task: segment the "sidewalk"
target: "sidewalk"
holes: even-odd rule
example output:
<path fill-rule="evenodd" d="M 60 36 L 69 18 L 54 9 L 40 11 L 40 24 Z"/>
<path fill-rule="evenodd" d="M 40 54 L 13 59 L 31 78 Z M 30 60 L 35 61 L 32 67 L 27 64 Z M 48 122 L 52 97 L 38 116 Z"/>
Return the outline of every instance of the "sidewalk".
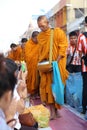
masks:
<path fill-rule="evenodd" d="M 61 110 L 59 110 L 59 112 L 61 115 L 61 117 L 59 118 L 54 119 L 56 120 L 51 120 L 49 124 L 49 127 L 47 128 L 41 128 L 38 130 L 87 130 L 87 121 L 83 119 L 85 118 L 73 109 L 70 107 L 66 105 L 65 104 Z M 37 105 L 41 104 L 40 99 L 35 99 L 37 100 L 34 100 L 35 105 Z"/>

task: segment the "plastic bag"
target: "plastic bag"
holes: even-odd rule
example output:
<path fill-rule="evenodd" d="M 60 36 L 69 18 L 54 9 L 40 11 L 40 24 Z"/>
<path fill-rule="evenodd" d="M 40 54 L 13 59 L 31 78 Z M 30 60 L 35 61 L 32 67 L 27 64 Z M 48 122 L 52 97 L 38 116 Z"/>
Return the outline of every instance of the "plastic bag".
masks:
<path fill-rule="evenodd" d="M 48 109 L 42 105 L 35 105 L 37 106 L 32 106 L 26 109 L 25 111 L 28 112 L 30 111 L 33 115 L 33 116 L 38 123 L 38 126 L 44 128 L 49 126 L 50 114 L 50 113 L 49 109 Z"/>
<path fill-rule="evenodd" d="M 57 61 L 53 61 L 55 62 L 52 62 L 53 68 L 53 77 L 52 90 L 53 95 L 56 103 L 57 103 L 61 105 L 65 104 L 64 103 L 64 86 L 61 79 L 60 71 L 59 70 Z"/>

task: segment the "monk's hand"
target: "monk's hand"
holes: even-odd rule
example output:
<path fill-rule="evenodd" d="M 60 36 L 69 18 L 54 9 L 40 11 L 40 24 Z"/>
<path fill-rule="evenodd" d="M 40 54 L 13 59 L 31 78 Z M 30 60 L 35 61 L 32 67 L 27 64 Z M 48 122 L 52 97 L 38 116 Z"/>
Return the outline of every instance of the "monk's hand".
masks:
<path fill-rule="evenodd" d="M 63 57 L 63 56 L 59 55 L 57 59 L 58 63 Z"/>

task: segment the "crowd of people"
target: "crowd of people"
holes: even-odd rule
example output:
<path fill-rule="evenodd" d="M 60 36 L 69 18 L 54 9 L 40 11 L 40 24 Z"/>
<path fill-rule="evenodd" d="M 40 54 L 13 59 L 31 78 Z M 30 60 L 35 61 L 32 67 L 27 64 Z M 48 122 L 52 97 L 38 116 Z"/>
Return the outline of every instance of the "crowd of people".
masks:
<path fill-rule="evenodd" d="M 69 76 L 70 73 L 76 73 L 81 72 L 83 80 L 82 102 L 82 114 L 86 114 L 87 100 L 87 79 L 86 81 L 87 73 L 87 15 L 85 18 L 85 22 L 84 24 L 85 28 L 85 32 L 78 35 L 76 31 L 73 31 L 69 33 L 69 43 L 66 35 L 64 31 L 61 29 L 57 27 L 52 29 L 49 25 L 49 21 L 45 15 L 40 15 L 37 20 L 37 24 L 41 31 L 40 32 L 36 31 L 32 32 L 32 35 L 30 39 L 24 38 L 21 39 L 21 44 L 16 45 L 18 44 L 12 43 L 10 46 L 10 52 L 9 50 L 7 57 L 0 53 L 0 129 L 3 130 L 9 130 L 13 129 L 18 130 L 22 130 L 22 128 L 18 118 L 19 114 L 23 113 L 25 106 L 25 99 L 29 96 L 30 99 L 35 99 L 39 97 L 41 99 L 41 103 L 45 106 L 49 106 L 50 114 L 50 120 L 54 120 L 56 118 L 60 117 L 60 113 L 59 113 L 58 109 L 62 109 L 61 105 L 55 102 L 55 100 L 52 91 L 52 87 L 51 89 L 53 71 L 43 72 L 39 71 L 37 66 L 40 62 L 49 60 L 50 46 L 50 40 L 51 30 L 53 30 L 53 38 L 52 57 L 52 61 L 57 61 L 60 72 L 62 82 L 66 87 L 66 81 Z"/>

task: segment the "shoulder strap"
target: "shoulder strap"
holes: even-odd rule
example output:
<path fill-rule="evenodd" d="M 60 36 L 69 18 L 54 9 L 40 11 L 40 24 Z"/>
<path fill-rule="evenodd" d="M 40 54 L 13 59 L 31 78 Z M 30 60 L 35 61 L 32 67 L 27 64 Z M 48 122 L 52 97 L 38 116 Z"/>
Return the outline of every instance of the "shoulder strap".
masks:
<path fill-rule="evenodd" d="M 51 29 L 50 42 L 50 46 L 49 57 L 49 61 L 50 65 L 52 61 L 52 54 L 53 42 L 53 37 L 54 31 L 55 30 Z"/>
<path fill-rule="evenodd" d="M 76 47 L 75 47 L 72 58 L 71 59 L 69 63 L 70 65 L 72 61 L 76 50 Z"/>

